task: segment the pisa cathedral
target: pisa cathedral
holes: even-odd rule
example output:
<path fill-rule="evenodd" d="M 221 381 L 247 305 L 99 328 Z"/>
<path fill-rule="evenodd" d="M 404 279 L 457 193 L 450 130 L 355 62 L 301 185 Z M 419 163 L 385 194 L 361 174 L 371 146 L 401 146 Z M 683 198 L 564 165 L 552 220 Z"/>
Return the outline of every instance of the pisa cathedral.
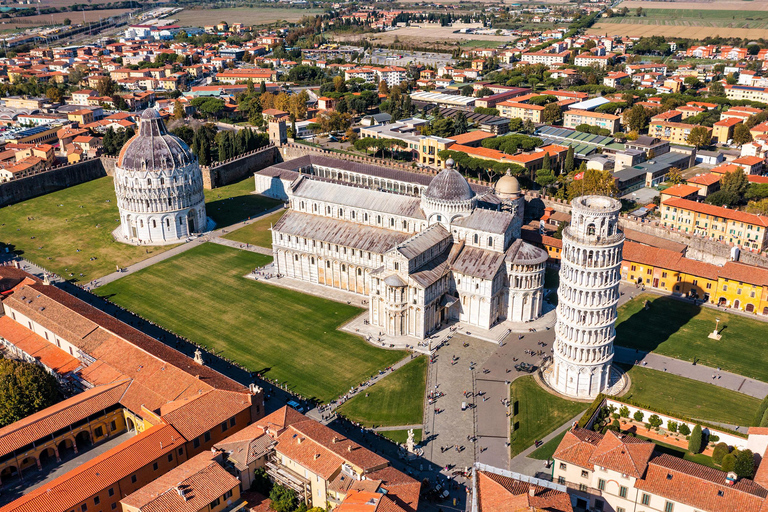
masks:
<path fill-rule="evenodd" d="M 140 116 L 138 133 L 126 143 L 119 154 L 114 173 L 114 182 L 121 224 L 116 236 L 118 240 L 134 244 L 161 245 L 182 241 L 195 233 L 206 231 L 208 223 L 205 210 L 202 173 L 196 158 L 182 140 L 168 132 L 157 111 L 148 108 Z"/>
<path fill-rule="evenodd" d="M 256 192 L 287 201 L 290 208 L 272 228 L 274 260 L 281 275 L 358 294 L 369 298 L 369 322 L 391 336 L 411 336 L 421 340 L 449 320 L 488 329 L 502 321 L 529 322 L 541 316 L 546 252 L 519 239 L 525 202 L 517 180 L 509 174 L 499 179 L 494 188 L 471 184 L 447 161 L 446 168 L 435 176 L 335 159 L 321 155 L 309 155 L 269 167 L 255 174 Z"/>

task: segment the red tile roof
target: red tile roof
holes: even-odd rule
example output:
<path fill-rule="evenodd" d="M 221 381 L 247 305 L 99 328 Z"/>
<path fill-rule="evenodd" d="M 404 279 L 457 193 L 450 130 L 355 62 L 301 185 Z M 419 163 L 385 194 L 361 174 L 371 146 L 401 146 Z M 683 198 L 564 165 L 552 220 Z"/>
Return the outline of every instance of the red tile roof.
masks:
<path fill-rule="evenodd" d="M 667 200 L 662 203 L 663 205 L 713 216 L 760 226 L 768 226 L 768 217 L 758 215 L 721 207 L 684 199 L 673 198 Z"/>
<path fill-rule="evenodd" d="M 609 469 L 638 478 L 642 477 L 654 450 L 655 444 L 636 438 L 608 430 L 598 444 L 590 457 L 589 462 L 593 465 Z"/>
<path fill-rule="evenodd" d="M 80 361 L 57 346 L 18 323 L 8 316 L 1 316 L 0 321 L 0 337 L 4 338 L 18 348 L 58 374 L 63 375 L 73 371 L 82 366 Z"/>
<path fill-rule="evenodd" d="M 477 471 L 477 488 L 479 512 L 514 512 L 526 510 L 543 510 L 551 512 L 572 512 L 570 497 L 567 493 L 535 485 L 495 473 L 483 471 Z"/>
<path fill-rule="evenodd" d="M 674 197 L 686 197 L 691 195 L 698 194 L 699 188 L 691 185 L 680 184 L 667 188 L 660 193 Z"/>
<path fill-rule="evenodd" d="M 702 185 L 709 186 L 720 181 L 721 176 L 713 173 L 707 173 L 701 175 L 695 176 L 691 178 L 687 179 L 687 183 L 692 184 Z"/>

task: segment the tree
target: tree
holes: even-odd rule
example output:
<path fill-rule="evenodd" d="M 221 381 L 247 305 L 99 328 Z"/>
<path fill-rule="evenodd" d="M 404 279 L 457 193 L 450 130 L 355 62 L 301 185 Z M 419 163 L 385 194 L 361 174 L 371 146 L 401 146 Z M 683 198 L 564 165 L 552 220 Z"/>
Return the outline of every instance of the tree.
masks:
<path fill-rule="evenodd" d="M 569 146 L 566 156 L 563 169 L 566 174 L 571 173 L 575 169 L 574 150 L 573 146 Z"/>
<path fill-rule="evenodd" d="M 615 183 L 615 180 L 611 171 L 590 170 L 586 170 L 584 163 L 578 172 L 583 173 L 582 179 L 574 180 L 568 184 L 566 193 L 569 201 L 579 196 L 592 194 L 610 196 L 614 197 L 619 193 Z"/>
<path fill-rule="evenodd" d="M 70 18 L 66 18 L 63 20 L 63 24 L 66 26 L 70 26 L 71 24 L 72 23 Z"/>
<path fill-rule="evenodd" d="M 729 472 L 734 471 L 736 463 L 736 456 L 739 452 L 733 452 L 724 456 L 721 463 L 721 470 L 724 472 Z"/>
<path fill-rule="evenodd" d="M 259 93 L 260 94 L 265 94 L 267 91 L 266 84 L 267 83 L 262 81 L 260 84 Z"/>
<path fill-rule="evenodd" d="M 294 491 L 281 485 L 274 485 L 271 490 L 269 496 L 271 503 L 270 509 L 276 512 L 293 512 L 297 506 L 297 499 Z"/>
<path fill-rule="evenodd" d="M 554 238 L 562 240 L 562 234 L 564 230 L 569 224 L 568 222 L 561 222 L 558 226 L 558 228 L 554 234 L 553 235 Z"/>
<path fill-rule="evenodd" d="M 106 76 L 99 79 L 97 83 L 96 89 L 100 96 L 112 96 L 117 90 L 117 83 L 110 77 Z"/>
<path fill-rule="evenodd" d="M 459 112 L 454 120 L 454 135 L 459 135 L 468 132 L 468 125 L 466 117 L 463 112 Z"/>
<path fill-rule="evenodd" d="M 542 168 L 536 172 L 536 177 L 535 182 L 542 187 L 546 187 L 557 181 L 553 173 L 550 169 L 546 169 Z"/>
<path fill-rule="evenodd" d="M 696 424 L 693 429 L 690 435 L 688 445 L 688 449 L 691 453 L 696 454 L 700 453 L 702 446 L 703 439 L 702 436 L 702 429 L 700 425 Z"/>
<path fill-rule="evenodd" d="M 554 124 L 560 122 L 562 119 L 562 110 L 560 106 L 556 103 L 548 103 L 544 108 L 542 112 L 542 121 L 548 124 Z"/>
<path fill-rule="evenodd" d="M 649 417 L 648 422 L 652 428 L 657 429 L 662 425 L 663 421 L 657 414 L 654 414 Z"/>
<path fill-rule="evenodd" d="M 677 432 L 678 427 L 678 423 L 674 421 L 669 420 L 668 422 L 667 420 L 667 429 L 668 431 L 673 433 Z"/>
<path fill-rule="evenodd" d="M 37 364 L 6 359 L 0 359 L 0 427 L 3 427 L 37 412 L 54 404 L 61 400 L 62 396 L 55 378 L 45 371 L 43 367 Z"/>
<path fill-rule="evenodd" d="M 721 185 L 721 191 L 729 192 L 736 195 L 740 200 L 749 188 L 750 184 L 746 175 L 740 166 L 736 170 L 725 174 L 720 181 Z"/>
<path fill-rule="evenodd" d="M 705 198 L 705 202 L 717 206 L 727 206 L 729 207 L 737 205 L 740 201 L 739 196 L 735 193 L 723 190 L 720 190 L 711 194 Z"/>
<path fill-rule="evenodd" d="M 692 432 L 686 423 L 681 423 L 679 427 L 678 426 L 678 431 L 681 435 L 686 436 L 687 436 Z"/>
<path fill-rule="evenodd" d="M 730 454 L 730 449 L 728 445 L 723 442 L 719 442 L 715 447 L 713 451 L 712 458 L 713 462 L 717 464 L 721 464 L 724 456 Z"/>
<path fill-rule="evenodd" d="M 763 416 L 768 408 L 768 394 L 761 402 L 755 414 L 752 424 L 752 426 L 760 426 Z"/>
<path fill-rule="evenodd" d="M 649 117 L 648 113 L 644 107 L 636 104 L 623 112 L 623 120 L 625 125 L 632 131 L 638 132 L 644 129 L 647 125 Z"/>
<path fill-rule="evenodd" d="M 667 181 L 672 184 L 675 185 L 683 183 L 684 180 L 682 174 L 681 169 L 677 167 L 673 167 L 669 169 L 667 176 Z"/>
<path fill-rule="evenodd" d="M 54 103 L 61 103 L 62 99 L 63 99 L 63 95 L 61 91 L 58 87 L 52 87 L 47 87 L 45 95 Z"/>
<path fill-rule="evenodd" d="M 753 139 L 749 129 L 745 124 L 739 122 L 734 128 L 733 143 L 740 146 L 747 143 L 752 142 Z"/>
<path fill-rule="evenodd" d="M 480 98 L 493 95 L 494 91 L 487 87 L 483 87 L 477 91 L 476 96 Z"/>
<path fill-rule="evenodd" d="M 389 87 L 386 81 L 382 80 L 379 83 L 378 90 L 379 94 L 389 95 L 390 92 Z"/>
<path fill-rule="evenodd" d="M 351 127 L 350 127 L 346 130 L 345 135 L 350 143 L 354 144 L 359 138 L 359 134 Z"/>
<path fill-rule="evenodd" d="M 733 470 L 739 478 L 752 478 L 754 471 L 754 455 L 752 451 L 748 449 L 744 449 L 739 451 L 736 457 L 734 468 Z"/>
<path fill-rule="evenodd" d="M 725 96 L 725 89 L 721 82 L 712 82 L 708 88 L 710 96 Z"/>
<path fill-rule="evenodd" d="M 641 411 L 639 410 L 634 413 L 633 417 L 635 421 L 642 422 L 642 421 L 644 417 L 644 413 Z"/>
<path fill-rule="evenodd" d="M 628 418 L 629 416 L 629 408 L 625 405 L 624 405 L 619 409 L 619 413 L 620 417 L 624 418 Z"/>
<path fill-rule="evenodd" d="M 179 100 L 177 99 L 178 100 L 174 101 L 173 108 L 173 118 L 176 120 L 180 120 L 184 118 L 184 108 Z"/>
<path fill-rule="evenodd" d="M 701 126 L 694 126 L 691 130 L 686 141 L 690 144 L 694 146 L 698 149 L 709 145 L 711 141 L 711 130 L 708 130 L 707 127 Z"/>

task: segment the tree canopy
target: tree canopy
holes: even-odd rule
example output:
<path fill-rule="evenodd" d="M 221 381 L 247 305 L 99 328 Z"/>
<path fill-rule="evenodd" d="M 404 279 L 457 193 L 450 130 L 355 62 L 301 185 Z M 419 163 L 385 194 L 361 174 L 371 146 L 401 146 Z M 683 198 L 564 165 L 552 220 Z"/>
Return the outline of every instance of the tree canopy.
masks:
<path fill-rule="evenodd" d="M 55 378 L 51 375 L 41 366 L 37 364 L 5 359 L 0 359 L 0 428 L 8 425 L 54 404 L 62 399 L 62 394 Z"/>

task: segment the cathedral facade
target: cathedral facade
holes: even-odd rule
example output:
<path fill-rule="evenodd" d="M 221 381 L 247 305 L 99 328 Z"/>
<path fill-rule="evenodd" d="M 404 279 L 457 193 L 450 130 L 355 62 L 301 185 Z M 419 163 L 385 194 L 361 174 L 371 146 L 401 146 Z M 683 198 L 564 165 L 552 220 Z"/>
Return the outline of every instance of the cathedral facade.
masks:
<path fill-rule="evenodd" d="M 290 208 L 272 228 L 274 258 L 280 275 L 360 294 L 369 298 L 369 322 L 390 335 L 423 338 L 447 322 L 452 321 L 487 329 L 503 321 L 528 322 L 541 316 L 546 252 L 520 240 L 524 202 L 517 179 L 508 175 L 501 178 L 494 189 L 470 184 L 448 161 L 444 170 L 433 176 L 338 160 L 323 156 L 307 156 L 268 168 L 256 174 L 256 192 L 287 200 Z"/>

